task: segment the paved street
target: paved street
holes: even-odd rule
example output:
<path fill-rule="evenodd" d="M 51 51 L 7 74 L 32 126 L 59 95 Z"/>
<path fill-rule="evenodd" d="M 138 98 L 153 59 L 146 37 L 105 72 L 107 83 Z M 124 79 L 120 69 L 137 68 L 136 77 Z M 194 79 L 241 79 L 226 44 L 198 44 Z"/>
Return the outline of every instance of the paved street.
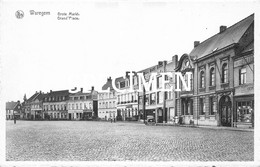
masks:
<path fill-rule="evenodd" d="M 253 161 L 254 149 L 253 132 L 234 131 L 184 127 L 162 126 L 147 126 L 137 123 L 125 123 L 121 122 L 113 123 L 106 122 L 64 121 L 19 121 L 14 125 L 12 121 L 6 121 L 6 157 L 7 161 L 56 161 L 60 160 L 79 161 L 124 161 L 128 160 L 139 161 L 228 161 Z"/>

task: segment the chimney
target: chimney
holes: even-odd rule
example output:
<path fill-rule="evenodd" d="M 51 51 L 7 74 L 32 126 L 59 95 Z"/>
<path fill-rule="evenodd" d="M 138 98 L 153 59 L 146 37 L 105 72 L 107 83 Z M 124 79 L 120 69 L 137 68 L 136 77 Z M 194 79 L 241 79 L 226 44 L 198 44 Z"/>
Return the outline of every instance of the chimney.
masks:
<path fill-rule="evenodd" d="M 81 93 L 83 92 L 83 88 L 80 89 Z"/>
<path fill-rule="evenodd" d="M 92 86 L 91 88 L 92 92 L 94 90 L 94 86 Z"/>
<path fill-rule="evenodd" d="M 165 66 L 167 65 L 167 61 L 165 60 L 163 63 L 164 67 Z"/>
<path fill-rule="evenodd" d="M 52 90 L 50 90 L 50 93 L 52 93 Z"/>
<path fill-rule="evenodd" d="M 227 28 L 227 26 L 222 26 L 224 25 L 220 26 L 220 33 L 224 32 Z"/>
<path fill-rule="evenodd" d="M 159 67 L 163 65 L 163 61 L 159 61 L 158 64 Z"/>
<path fill-rule="evenodd" d="M 108 83 L 109 82 L 112 81 L 110 76 L 109 78 L 107 78 Z"/>
<path fill-rule="evenodd" d="M 200 43 L 200 41 L 194 41 L 194 48 L 198 46 Z"/>

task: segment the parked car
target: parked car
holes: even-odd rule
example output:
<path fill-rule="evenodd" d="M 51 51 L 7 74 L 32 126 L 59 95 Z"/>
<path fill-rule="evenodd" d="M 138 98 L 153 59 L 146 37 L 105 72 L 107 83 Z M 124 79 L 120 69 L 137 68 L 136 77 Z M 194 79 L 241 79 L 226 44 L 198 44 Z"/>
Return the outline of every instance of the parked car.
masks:
<path fill-rule="evenodd" d="M 146 121 L 147 122 L 155 122 L 154 116 L 150 115 L 148 115 Z"/>

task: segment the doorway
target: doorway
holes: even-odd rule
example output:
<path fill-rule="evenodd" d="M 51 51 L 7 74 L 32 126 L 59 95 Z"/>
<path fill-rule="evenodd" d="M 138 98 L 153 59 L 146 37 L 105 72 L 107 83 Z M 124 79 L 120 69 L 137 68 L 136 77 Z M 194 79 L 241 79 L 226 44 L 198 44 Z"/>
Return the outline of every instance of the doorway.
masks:
<path fill-rule="evenodd" d="M 220 121 L 222 126 L 229 126 L 230 128 L 231 124 L 231 113 L 232 109 L 231 106 L 232 108 L 231 100 L 229 96 L 223 96 L 222 98 L 221 96 L 219 107 L 220 113 L 219 111 L 220 115 L 220 119 L 221 119 Z"/>

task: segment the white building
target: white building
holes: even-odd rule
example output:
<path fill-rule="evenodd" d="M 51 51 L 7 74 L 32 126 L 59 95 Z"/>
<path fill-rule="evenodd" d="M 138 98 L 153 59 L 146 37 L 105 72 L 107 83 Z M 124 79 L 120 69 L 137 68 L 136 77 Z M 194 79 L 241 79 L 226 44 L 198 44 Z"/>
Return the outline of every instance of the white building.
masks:
<path fill-rule="evenodd" d="M 94 115 L 93 106 L 93 98 L 91 93 L 83 93 L 83 89 L 81 87 L 81 90 L 79 92 L 70 94 L 68 102 L 68 119 L 71 120 L 78 120 L 85 119 L 83 120 L 89 119 Z"/>
<path fill-rule="evenodd" d="M 111 76 L 110 78 L 109 76 L 105 85 L 103 85 L 102 90 L 108 90 L 106 89 L 110 88 L 110 91 L 108 92 L 99 92 L 98 95 L 98 117 L 104 120 L 112 119 L 117 118 L 117 92 L 113 89 L 112 84 Z"/>

